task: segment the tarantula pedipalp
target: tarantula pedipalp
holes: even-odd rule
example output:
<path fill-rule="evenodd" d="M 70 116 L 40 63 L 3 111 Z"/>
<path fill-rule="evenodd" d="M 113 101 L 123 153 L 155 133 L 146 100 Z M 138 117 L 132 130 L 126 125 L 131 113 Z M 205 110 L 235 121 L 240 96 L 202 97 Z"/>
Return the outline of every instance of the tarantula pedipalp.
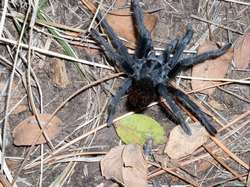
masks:
<path fill-rule="evenodd" d="M 122 67 L 126 74 L 126 77 L 123 84 L 114 96 L 113 96 L 108 109 L 108 117 L 107 121 L 108 125 L 111 125 L 115 114 L 116 106 L 119 102 L 120 98 L 128 92 L 129 93 L 128 100 L 129 105 L 135 110 L 139 108 L 140 109 L 145 107 L 158 97 L 162 97 L 165 99 L 172 111 L 171 113 L 176 121 L 180 124 L 183 129 L 187 134 L 191 134 L 191 131 L 182 114 L 180 107 L 176 104 L 175 99 L 176 99 L 196 117 L 211 135 L 215 135 L 217 132 L 204 112 L 183 92 L 173 87 L 169 84 L 169 80 L 172 78 L 181 70 L 202 62 L 208 59 L 215 58 L 224 54 L 231 46 L 231 44 L 226 45 L 220 49 L 204 53 L 193 57 L 179 60 L 183 52 L 183 51 L 192 39 L 193 32 L 190 24 L 187 28 L 186 34 L 182 38 L 173 40 L 170 44 L 168 44 L 161 55 L 157 55 L 154 50 L 150 32 L 145 28 L 144 23 L 143 13 L 139 5 L 139 0 L 132 0 L 131 5 L 135 26 L 138 32 L 138 42 L 135 55 L 129 54 L 125 46 L 108 24 L 105 19 L 102 19 L 101 14 L 97 13 L 97 18 L 109 38 L 112 46 L 93 28 L 90 33 L 93 39 L 99 44 L 100 44 L 107 58 L 119 67 Z"/>

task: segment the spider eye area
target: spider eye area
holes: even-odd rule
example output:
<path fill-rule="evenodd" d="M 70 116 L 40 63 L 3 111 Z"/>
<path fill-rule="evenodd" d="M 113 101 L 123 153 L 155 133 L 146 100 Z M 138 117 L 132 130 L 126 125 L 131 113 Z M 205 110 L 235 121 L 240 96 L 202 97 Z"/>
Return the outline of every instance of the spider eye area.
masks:
<path fill-rule="evenodd" d="M 130 109 L 136 111 L 140 111 L 142 110 L 152 102 L 156 100 L 157 96 L 155 91 L 155 87 L 154 86 L 153 81 L 148 78 L 143 78 L 145 79 L 138 80 L 134 82 L 132 86 L 130 92 L 129 90 L 127 104 L 129 108 Z"/>

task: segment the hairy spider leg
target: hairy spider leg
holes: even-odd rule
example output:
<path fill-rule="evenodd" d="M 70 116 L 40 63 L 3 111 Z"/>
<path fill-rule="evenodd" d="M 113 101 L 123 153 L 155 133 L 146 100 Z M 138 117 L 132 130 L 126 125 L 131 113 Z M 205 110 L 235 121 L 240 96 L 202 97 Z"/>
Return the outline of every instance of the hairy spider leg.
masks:
<path fill-rule="evenodd" d="M 158 91 L 159 95 L 163 97 L 166 101 L 173 112 L 172 113 L 173 115 L 177 120 L 181 126 L 185 133 L 189 134 L 187 135 L 192 135 L 191 130 L 187 123 L 186 123 L 184 118 L 179 107 L 175 102 L 173 94 L 168 90 L 167 86 L 160 84 L 157 89 L 158 89 Z"/>
<path fill-rule="evenodd" d="M 128 74 L 132 74 L 133 73 L 133 69 L 129 65 L 123 57 L 123 56 L 118 53 L 116 53 L 112 47 L 99 33 L 99 32 L 92 28 L 90 34 L 95 41 L 100 44 L 105 54 L 109 60 L 116 64 L 116 65 L 120 63 L 122 67 Z"/>
<path fill-rule="evenodd" d="M 164 64 L 169 65 L 168 63 L 170 59 L 171 55 L 173 55 L 173 53 L 175 49 L 178 42 L 178 39 L 176 39 L 172 40 L 169 44 L 168 43 L 164 50 L 162 55 L 163 55 Z"/>
<path fill-rule="evenodd" d="M 183 92 L 173 87 L 169 87 L 168 89 L 173 93 L 174 93 L 177 98 L 181 103 L 181 104 L 193 113 L 193 114 L 201 123 L 207 130 L 210 134 L 214 136 L 217 132 L 217 131 L 210 122 L 207 116 L 192 100 Z"/>
<path fill-rule="evenodd" d="M 153 45 L 150 33 L 147 29 L 144 24 L 144 18 L 142 9 L 140 8 L 139 1 L 137 0 L 132 0 L 131 5 L 132 8 L 134 21 L 138 32 L 138 42 L 136 52 L 137 57 L 140 58 L 146 57 L 151 50 L 153 50 Z"/>
<path fill-rule="evenodd" d="M 116 107 L 119 102 L 121 97 L 125 95 L 129 88 L 131 87 L 132 83 L 132 79 L 128 78 L 126 78 L 123 83 L 123 84 L 112 98 L 110 103 L 108 107 L 108 112 L 107 125 L 110 126 L 112 125 L 110 124 L 112 124 L 116 109 Z"/>
<path fill-rule="evenodd" d="M 177 44 L 174 50 L 174 53 L 172 58 L 170 58 L 169 63 L 170 69 L 173 69 L 176 65 L 177 64 L 180 57 L 186 47 L 190 42 L 192 38 L 193 34 L 193 31 L 191 26 L 190 23 L 187 27 L 187 29 L 186 33 L 182 38 L 178 40 Z"/>
<path fill-rule="evenodd" d="M 115 49 L 116 49 L 119 54 L 123 56 L 123 58 L 128 64 L 131 68 L 133 65 L 133 59 L 129 54 L 126 47 L 116 34 L 111 27 L 107 22 L 106 19 L 102 19 L 102 17 L 100 13 L 98 13 L 96 18 L 100 23 L 100 24 L 104 29 L 107 34 L 109 39 L 110 39 L 111 43 Z"/>
<path fill-rule="evenodd" d="M 180 61 L 176 64 L 170 72 L 169 75 L 169 77 L 173 77 L 174 76 L 183 69 L 185 69 L 189 67 L 203 62 L 207 60 L 216 58 L 226 53 L 227 51 L 231 46 L 230 42 L 229 44 L 228 44 L 217 50 L 215 50 L 203 53 L 203 54 L 198 55 L 194 57 L 187 58 Z"/>
<path fill-rule="evenodd" d="M 162 54 L 163 62 L 162 70 L 160 71 L 162 71 L 161 76 L 163 80 L 168 81 L 166 80 L 170 77 L 168 77 L 168 73 L 170 72 L 172 68 L 171 68 L 169 63 L 171 56 L 172 55 L 173 55 L 175 49 L 178 42 L 178 39 L 175 39 L 173 40 L 167 45 Z"/>

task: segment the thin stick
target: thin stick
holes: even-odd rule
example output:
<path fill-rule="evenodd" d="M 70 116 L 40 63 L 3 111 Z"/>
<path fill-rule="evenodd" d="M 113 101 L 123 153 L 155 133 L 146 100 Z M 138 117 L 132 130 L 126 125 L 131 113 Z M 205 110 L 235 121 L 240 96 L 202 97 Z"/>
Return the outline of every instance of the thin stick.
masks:
<path fill-rule="evenodd" d="M 195 90 L 192 90 L 185 93 L 189 94 L 199 92 L 205 90 L 216 87 L 225 85 L 234 83 L 232 82 L 226 82 L 222 83 L 219 83 L 209 86 L 203 88 L 199 88 Z M 249 78 L 241 79 L 239 80 L 249 80 L 250 78 L 248 77 Z"/>
<path fill-rule="evenodd" d="M 236 118 L 224 126 L 217 131 L 220 132 L 226 129 L 237 122 L 246 117 L 249 115 L 250 115 L 250 110 L 247 110 L 247 111 Z"/>
<path fill-rule="evenodd" d="M 41 54 L 47 55 L 49 56 L 56 57 L 71 61 L 79 63 L 86 65 L 94 66 L 96 67 L 103 68 L 111 70 L 115 69 L 113 67 L 109 66 L 94 62 L 91 62 L 86 60 L 74 58 L 74 57 L 66 55 L 51 51 L 44 49 L 39 48 L 37 47 L 31 46 L 30 49 Z M 16 41 L 1 37 L 0 36 L 0 41 L 14 45 L 17 45 L 17 43 Z M 30 47 L 26 44 L 20 43 L 20 46 L 24 48 L 24 49 L 28 49 Z"/>
<path fill-rule="evenodd" d="M 245 33 L 243 33 L 239 31 L 226 26 L 221 25 L 208 20 L 204 18 L 199 17 L 195 15 L 191 15 L 191 19 L 192 18 L 205 22 L 216 26 L 230 31 L 243 35 Z"/>
<path fill-rule="evenodd" d="M 103 0 L 101 0 L 98 6 L 98 8 L 97 8 L 93 18 L 89 26 L 88 31 L 89 33 L 94 23 L 96 18 L 99 13 L 101 6 L 103 2 Z"/>
<path fill-rule="evenodd" d="M 5 20 L 7 11 L 8 4 L 8 0 L 4 0 L 3 12 L 2 13 L 0 24 L 0 37 L 1 37 L 4 27 Z M 0 4 L 1 5 L 2 5 L 2 1 Z"/>
<path fill-rule="evenodd" d="M 224 78 L 220 79 L 222 78 L 205 78 L 199 77 L 183 76 L 176 76 L 179 78 L 185 79 L 198 80 L 207 81 L 226 82 L 236 83 L 245 84 L 250 84 L 250 81 L 246 80 L 229 79 Z"/>
<path fill-rule="evenodd" d="M 250 6 L 250 3 L 238 1 L 236 0 L 224 0 L 222 1 L 233 3 L 244 5 Z"/>

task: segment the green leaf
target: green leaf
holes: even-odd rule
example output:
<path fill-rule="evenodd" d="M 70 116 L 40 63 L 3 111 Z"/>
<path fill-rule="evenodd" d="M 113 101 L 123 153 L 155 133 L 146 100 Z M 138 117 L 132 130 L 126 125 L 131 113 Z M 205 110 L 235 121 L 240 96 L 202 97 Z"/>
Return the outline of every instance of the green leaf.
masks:
<path fill-rule="evenodd" d="M 132 114 L 116 122 L 116 131 L 118 135 L 124 143 L 129 144 L 138 144 L 143 145 L 148 138 L 152 138 L 155 145 L 156 144 L 160 144 L 165 143 L 165 132 L 161 125 L 153 119 L 145 115 L 141 114 Z"/>

